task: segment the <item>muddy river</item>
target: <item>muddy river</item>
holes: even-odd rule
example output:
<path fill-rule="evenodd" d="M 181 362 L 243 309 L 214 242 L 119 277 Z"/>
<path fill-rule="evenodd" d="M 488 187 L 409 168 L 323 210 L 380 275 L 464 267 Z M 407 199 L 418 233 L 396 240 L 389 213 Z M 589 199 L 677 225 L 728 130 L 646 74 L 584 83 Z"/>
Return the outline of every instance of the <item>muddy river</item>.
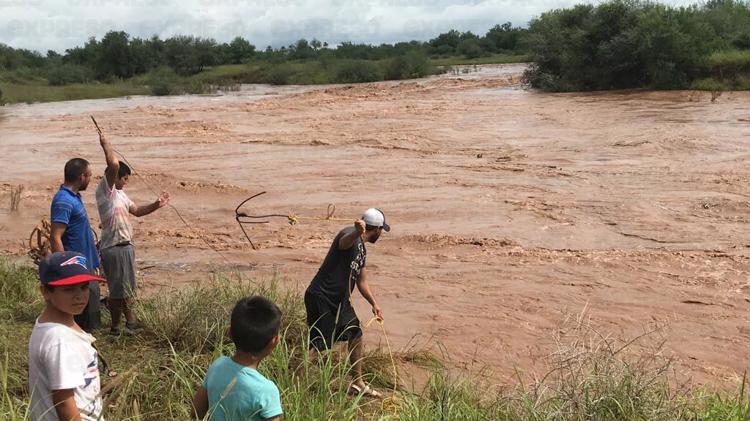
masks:
<path fill-rule="evenodd" d="M 750 234 L 750 93 L 725 93 L 712 101 L 711 94 L 684 91 L 545 94 L 521 89 L 522 65 L 484 66 L 428 79 L 347 86 L 297 87 L 244 86 L 240 91 L 211 96 L 141 97 L 1 107 L 0 127 L 0 250 L 20 256 L 32 227 L 49 213 L 49 202 L 61 182 L 65 161 L 78 155 L 91 161 L 96 175 L 103 174 L 105 162 L 89 115 L 94 114 L 112 142 L 144 178 L 132 177 L 127 192 L 137 203 L 155 199 L 152 190 L 168 190 L 189 227 L 169 208 L 134 222 L 138 266 L 145 290 L 206 279 L 210 270 L 237 270 L 260 280 L 279 272 L 288 287 L 303 289 L 316 271 L 334 235 L 346 222 L 303 219 L 293 227 L 280 218 L 247 229 L 258 249 L 253 251 L 234 220 L 234 206 L 254 192 L 269 192 L 248 203 L 247 212 L 323 217 L 330 202 L 336 205 L 336 217 L 353 220 L 368 206 L 383 208 L 393 229 L 367 250 L 371 286 L 384 312 L 388 334 L 395 348 L 444 345 L 451 366 L 469 369 L 488 366 L 501 381 L 511 381 L 516 367 L 527 373 L 542 372 L 544 357 L 555 350 L 554 337 L 565 317 L 585 312 L 597 331 L 626 340 L 656 327 L 680 377 L 733 387 L 750 360 Z M 25 185 L 19 213 L 8 213 L 10 185 Z M 94 225 L 98 225 L 93 182 L 84 195 Z M 383 341 L 375 327 L 365 333 L 370 347 Z M 370 315 L 366 302 L 357 295 L 355 306 L 363 319 Z"/>

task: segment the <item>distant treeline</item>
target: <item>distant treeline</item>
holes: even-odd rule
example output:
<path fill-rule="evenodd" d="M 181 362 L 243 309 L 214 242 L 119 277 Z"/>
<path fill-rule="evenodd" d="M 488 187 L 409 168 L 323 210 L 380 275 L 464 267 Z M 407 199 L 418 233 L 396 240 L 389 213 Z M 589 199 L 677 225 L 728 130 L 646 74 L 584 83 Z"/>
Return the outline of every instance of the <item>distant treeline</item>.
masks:
<path fill-rule="evenodd" d="M 289 62 L 312 61 L 330 62 L 337 60 L 392 61 L 381 65 L 374 71 L 363 68 L 364 75 L 354 75 L 354 79 L 423 77 L 429 69 L 427 62 L 429 57 L 463 56 L 467 58 L 475 58 L 496 53 L 516 53 L 523 50 L 522 42 L 527 30 L 507 23 L 491 28 L 484 36 L 452 30 L 426 42 L 415 41 L 376 45 L 345 42 L 333 47 L 316 39 L 302 39 L 289 46 L 259 50 L 249 40 L 239 37 L 227 43 L 219 43 L 212 39 L 189 36 L 176 36 L 164 39 L 155 36 L 147 39 L 138 38 L 121 31 L 110 31 L 100 40 L 91 37 L 83 46 L 68 49 L 62 54 L 50 50 L 45 55 L 25 49 L 15 49 L 0 43 L 0 71 L 13 72 L 21 79 L 32 77 L 44 77 L 53 85 L 125 79 L 155 71 L 160 74 L 173 72 L 182 77 L 193 75 L 214 66 L 252 62 L 278 64 Z M 349 63 L 347 71 L 356 73 L 361 70 Z M 396 67 L 409 67 L 401 71 Z M 339 70 L 346 73 L 347 69 Z"/>
<path fill-rule="evenodd" d="M 672 7 L 656 3 L 633 0 L 617 0 L 597 5 L 578 5 L 573 8 L 549 11 L 530 22 L 527 40 L 533 64 L 524 77 L 531 86 L 552 91 L 578 91 L 645 87 L 663 89 L 685 88 L 710 89 L 750 89 L 750 3 L 733 0 L 714 0 L 687 7 Z"/>
<path fill-rule="evenodd" d="M 213 86 L 242 83 L 305 84 L 365 82 L 387 79 L 414 78 L 436 73 L 434 64 L 452 57 L 492 61 L 504 53 L 527 59 L 533 63 L 523 77 L 529 86 L 550 91 L 570 91 L 639 88 L 673 89 L 688 88 L 711 90 L 750 89 L 750 3 L 740 0 L 713 0 L 688 7 L 674 7 L 641 0 L 614 0 L 594 6 L 589 4 L 549 11 L 532 20 L 527 28 L 514 27 L 509 23 L 497 25 L 482 35 L 451 30 L 425 42 L 415 41 L 376 45 L 345 42 L 333 46 L 315 39 L 302 39 L 288 46 L 258 50 L 249 40 L 239 37 L 227 43 L 192 36 L 140 39 L 121 31 L 108 32 L 101 40 L 91 38 L 82 46 L 66 50 L 63 54 L 48 50 L 45 56 L 37 52 L 0 45 L 0 81 L 7 84 L 40 83 L 56 86 L 78 83 L 123 81 L 148 87 L 155 94 L 205 91 Z"/>

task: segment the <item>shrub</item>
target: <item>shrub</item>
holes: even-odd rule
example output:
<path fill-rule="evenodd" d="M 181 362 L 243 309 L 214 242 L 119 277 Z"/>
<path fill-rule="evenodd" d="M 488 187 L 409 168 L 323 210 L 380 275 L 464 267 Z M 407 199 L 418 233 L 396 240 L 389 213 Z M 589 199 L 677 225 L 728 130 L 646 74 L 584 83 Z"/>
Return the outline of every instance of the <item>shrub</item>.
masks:
<path fill-rule="evenodd" d="M 72 64 L 61 64 L 52 66 L 48 71 L 47 78 L 49 84 L 55 86 L 60 86 L 75 83 L 85 83 L 91 81 L 93 78 L 93 74 L 91 70 L 83 66 Z"/>
<path fill-rule="evenodd" d="M 151 71 L 147 78 L 147 83 L 151 91 L 152 95 L 161 96 L 179 93 L 181 90 L 179 85 L 181 80 L 172 68 L 165 66 L 163 66 Z"/>
<path fill-rule="evenodd" d="M 691 81 L 705 76 L 709 54 L 721 46 L 729 43 L 732 34 L 720 33 L 712 19 L 713 8 L 725 7 L 718 2 L 710 2 L 702 6 L 675 8 L 656 3 L 625 0 L 614 0 L 598 5 L 579 5 L 572 8 L 547 12 L 530 22 L 528 42 L 532 49 L 531 58 L 535 64 L 525 73 L 524 81 L 534 87 L 549 90 L 592 90 L 642 87 L 661 88 L 684 88 L 690 86 Z M 739 65 L 734 59 L 741 58 L 736 54 L 731 57 L 717 56 L 724 65 Z M 739 9 L 750 11 L 743 3 L 732 3 Z M 750 13 L 746 13 L 745 21 L 750 26 Z"/>
<path fill-rule="evenodd" d="M 371 82 L 379 80 L 382 80 L 383 76 L 381 69 L 374 62 L 366 60 L 343 60 L 335 67 L 333 81 L 339 83 L 352 83 Z"/>
<path fill-rule="evenodd" d="M 294 73 L 294 71 L 291 64 L 285 62 L 280 64 L 272 65 L 267 65 L 265 68 L 266 78 L 267 82 L 273 85 L 285 85 L 290 83 L 290 79 Z"/>
<path fill-rule="evenodd" d="M 722 91 L 726 89 L 725 85 L 722 82 L 712 78 L 705 78 L 696 80 L 691 83 L 690 89 L 696 90 L 707 91 Z"/>
<path fill-rule="evenodd" d="M 385 74 L 385 79 L 391 80 L 416 78 L 432 74 L 434 71 L 428 57 L 425 53 L 417 51 L 411 51 L 391 59 L 386 67 Z"/>

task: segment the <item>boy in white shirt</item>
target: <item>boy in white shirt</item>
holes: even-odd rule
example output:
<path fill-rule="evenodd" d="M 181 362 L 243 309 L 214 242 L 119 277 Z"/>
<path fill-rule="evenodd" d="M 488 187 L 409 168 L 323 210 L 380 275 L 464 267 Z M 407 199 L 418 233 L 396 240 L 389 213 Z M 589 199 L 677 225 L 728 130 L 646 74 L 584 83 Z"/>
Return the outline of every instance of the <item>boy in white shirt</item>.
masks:
<path fill-rule="evenodd" d="M 74 315 L 82 313 L 89 299 L 89 281 L 103 282 L 101 278 L 91 275 L 85 256 L 78 253 L 66 251 L 50 254 L 39 264 L 40 289 L 45 301 L 45 307 L 35 324 L 29 342 L 29 388 L 31 392 L 30 421 L 102 421 L 102 402 L 100 394 L 100 380 L 97 361 L 97 353 L 93 345 L 94 337 L 82 330 L 74 321 Z"/>

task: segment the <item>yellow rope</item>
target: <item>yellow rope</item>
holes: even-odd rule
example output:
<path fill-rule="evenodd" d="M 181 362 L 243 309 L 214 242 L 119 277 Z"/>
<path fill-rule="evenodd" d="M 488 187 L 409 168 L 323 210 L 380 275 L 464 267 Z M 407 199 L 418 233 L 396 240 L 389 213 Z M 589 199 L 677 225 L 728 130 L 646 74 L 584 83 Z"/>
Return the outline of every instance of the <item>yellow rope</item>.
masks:
<path fill-rule="evenodd" d="M 393 413 L 397 413 L 401 406 L 397 399 L 398 377 L 397 365 L 392 349 L 389 338 L 385 329 L 384 319 L 373 316 L 369 321 L 364 324 L 364 328 L 369 328 L 373 323 L 377 321 L 387 345 L 388 355 L 392 365 L 393 371 L 393 387 L 391 395 L 382 399 L 381 405 L 383 409 L 387 409 Z"/>
<path fill-rule="evenodd" d="M 287 217 L 290 225 L 296 225 L 299 221 L 303 220 L 316 221 L 328 221 L 351 222 L 353 219 L 342 218 L 338 218 L 334 217 L 336 207 L 333 203 L 329 203 L 327 210 L 327 213 L 325 217 L 315 217 L 301 216 L 290 212 Z"/>

